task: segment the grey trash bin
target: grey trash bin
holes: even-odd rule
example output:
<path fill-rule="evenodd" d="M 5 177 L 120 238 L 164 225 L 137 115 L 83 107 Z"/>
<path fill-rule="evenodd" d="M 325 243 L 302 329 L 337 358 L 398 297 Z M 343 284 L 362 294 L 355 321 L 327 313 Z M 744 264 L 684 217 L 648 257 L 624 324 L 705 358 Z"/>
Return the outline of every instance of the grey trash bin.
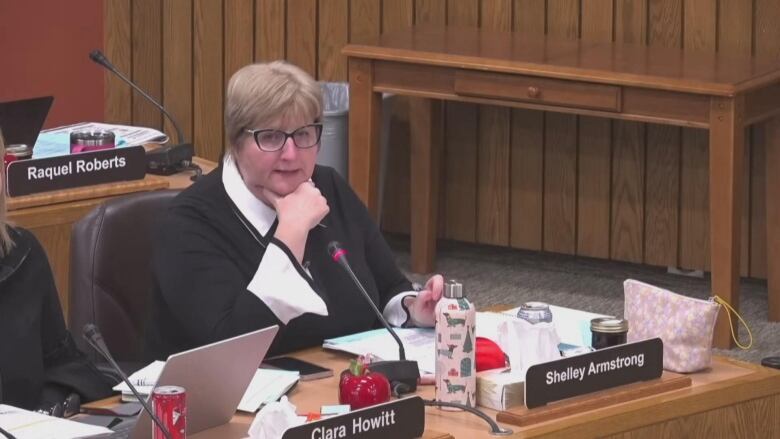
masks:
<path fill-rule="evenodd" d="M 317 164 L 333 167 L 344 179 L 348 179 L 348 121 L 349 99 L 349 84 L 345 82 L 325 82 L 321 83 L 323 93 L 323 130 L 321 138 L 321 148 L 318 155 Z"/>
<path fill-rule="evenodd" d="M 348 169 L 349 155 L 348 132 L 349 96 L 349 84 L 345 82 L 320 82 L 323 93 L 323 131 L 321 139 L 321 148 L 318 155 L 317 164 L 333 167 L 344 179 L 348 181 Z M 379 203 L 379 218 L 381 216 L 384 194 L 384 184 L 388 151 L 389 129 L 393 95 L 384 92 L 382 103 L 382 126 L 380 140 L 380 148 Z"/>

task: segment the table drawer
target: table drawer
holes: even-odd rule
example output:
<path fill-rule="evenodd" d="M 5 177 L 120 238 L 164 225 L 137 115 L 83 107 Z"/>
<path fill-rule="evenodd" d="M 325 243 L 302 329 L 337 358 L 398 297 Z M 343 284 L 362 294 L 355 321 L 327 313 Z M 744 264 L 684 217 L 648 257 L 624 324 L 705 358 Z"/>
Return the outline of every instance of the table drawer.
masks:
<path fill-rule="evenodd" d="M 542 78 L 530 76 L 462 70 L 458 70 L 455 75 L 454 91 L 460 95 L 515 100 L 543 104 L 613 111 L 617 112 L 621 110 L 621 87 L 575 81 Z"/>

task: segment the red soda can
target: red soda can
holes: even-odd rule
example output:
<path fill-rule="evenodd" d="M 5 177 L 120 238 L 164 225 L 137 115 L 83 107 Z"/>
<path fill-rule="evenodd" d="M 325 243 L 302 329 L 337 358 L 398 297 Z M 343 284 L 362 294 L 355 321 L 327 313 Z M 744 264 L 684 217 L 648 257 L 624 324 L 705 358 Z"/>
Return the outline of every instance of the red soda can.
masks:
<path fill-rule="evenodd" d="M 152 395 L 152 410 L 171 435 L 172 439 L 186 439 L 186 392 L 183 387 L 175 386 L 161 386 L 154 389 Z M 153 422 L 153 439 L 165 439 L 165 436 L 160 428 Z"/>

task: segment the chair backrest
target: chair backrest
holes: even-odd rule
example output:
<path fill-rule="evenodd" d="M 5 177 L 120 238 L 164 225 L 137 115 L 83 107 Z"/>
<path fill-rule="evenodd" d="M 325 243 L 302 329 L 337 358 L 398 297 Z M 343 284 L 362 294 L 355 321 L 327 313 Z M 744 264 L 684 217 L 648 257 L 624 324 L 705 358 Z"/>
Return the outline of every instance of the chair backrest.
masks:
<path fill-rule="evenodd" d="M 166 190 L 139 193 L 112 199 L 102 204 L 73 225 L 71 241 L 69 322 L 76 341 L 81 350 L 95 359 L 94 354 L 80 335 L 84 324 L 95 323 L 101 331 L 107 345 L 117 361 L 130 362 L 143 361 L 144 326 L 148 315 L 148 298 L 152 283 L 151 260 L 154 230 L 158 219 L 163 215 L 169 203 L 180 191 Z"/>

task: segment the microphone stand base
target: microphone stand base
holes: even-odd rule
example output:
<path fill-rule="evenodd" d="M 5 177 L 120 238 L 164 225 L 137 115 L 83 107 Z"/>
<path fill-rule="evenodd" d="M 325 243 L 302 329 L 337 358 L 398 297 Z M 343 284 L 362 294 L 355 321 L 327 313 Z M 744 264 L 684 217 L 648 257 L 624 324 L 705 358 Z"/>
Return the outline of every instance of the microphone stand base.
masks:
<path fill-rule="evenodd" d="M 418 379 L 420 378 L 420 374 L 417 362 L 409 360 L 398 360 L 394 361 L 381 361 L 368 364 L 368 368 L 373 372 L 378 372 L 383 374 L 389 381 L 393 390 L 399 385 L 403 385 L 403 391 L 398 393 L 410 393 L 416 391 Z"/>
<path fill-rule="evenodd" d="M 173 145 L 166 145 L 146 151 L 147 165 L 147 172 L 152 174 L 161 175 L 170 175 L 176 173 L 189 166 L 194 155 L 194 148 L 192 144 L 188 143 Z"/>

